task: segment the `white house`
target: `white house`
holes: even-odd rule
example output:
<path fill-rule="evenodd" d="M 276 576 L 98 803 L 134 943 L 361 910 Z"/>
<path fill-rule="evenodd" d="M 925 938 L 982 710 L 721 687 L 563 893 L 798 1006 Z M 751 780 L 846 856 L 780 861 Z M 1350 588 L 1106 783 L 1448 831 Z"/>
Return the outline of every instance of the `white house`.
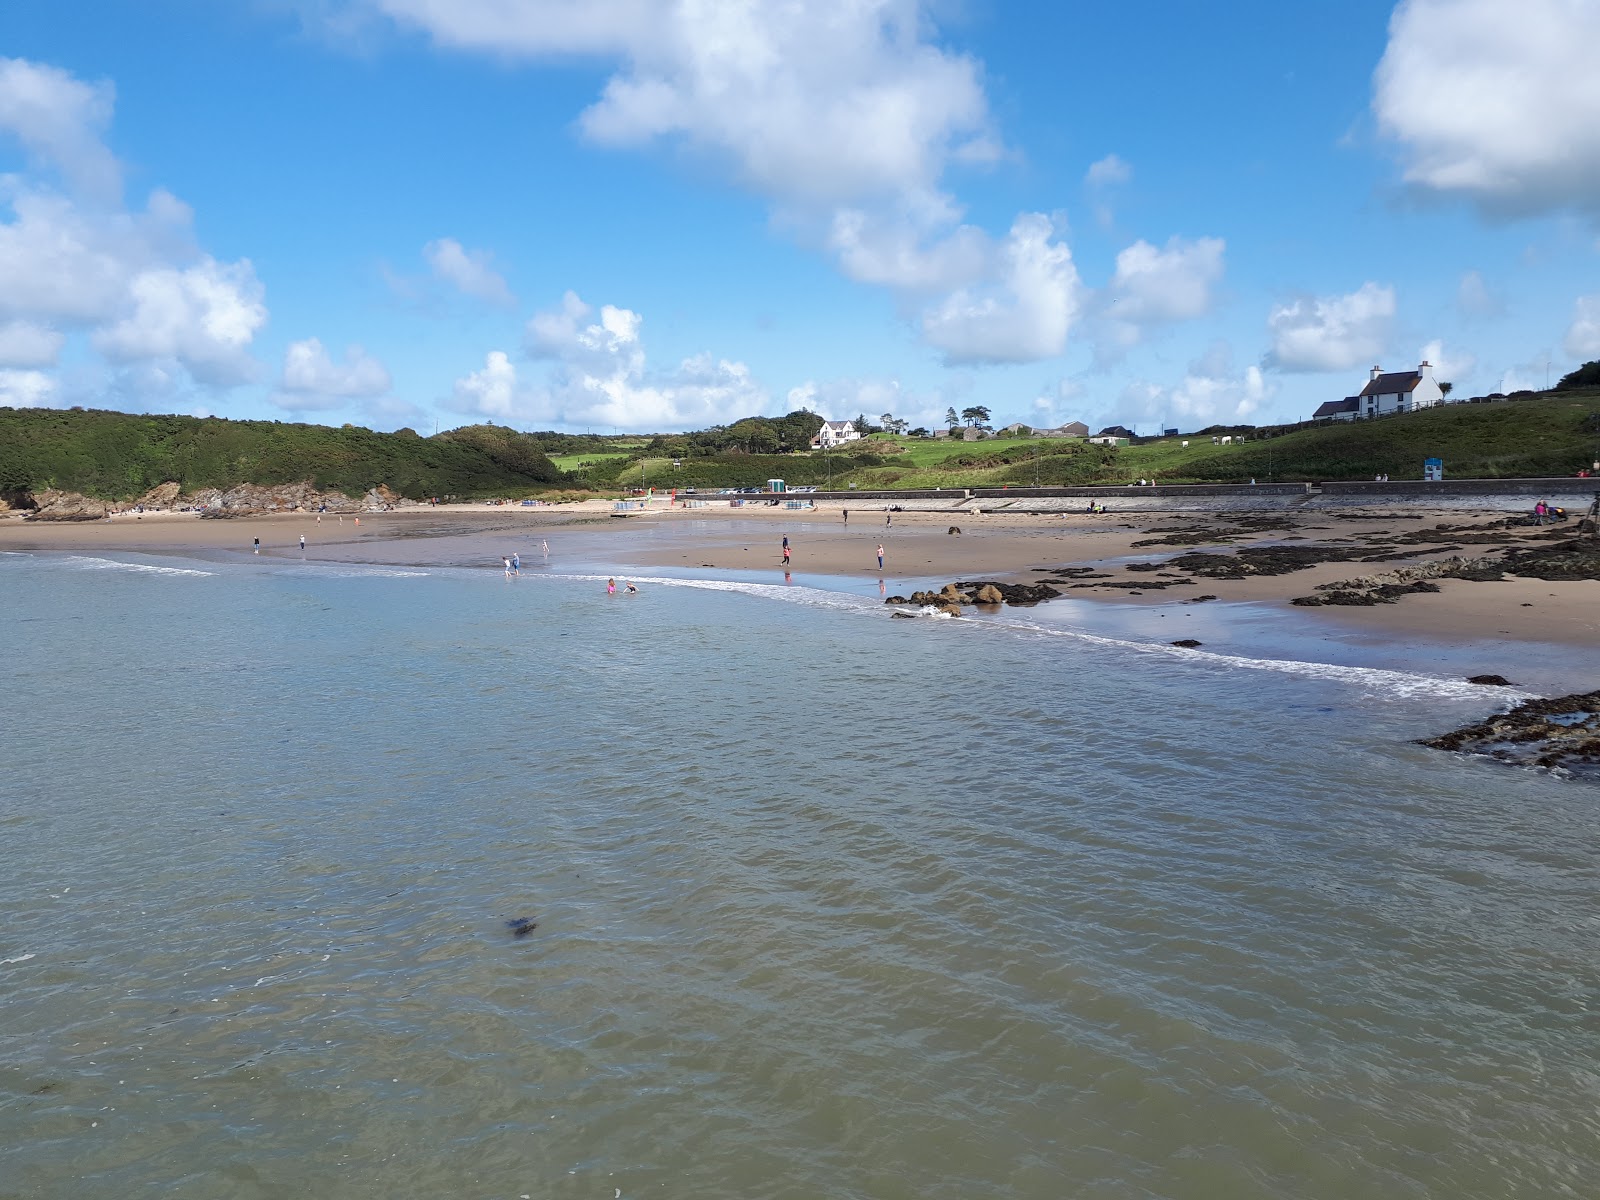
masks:
<path fill-rule="evenodd" d="M 828 449 L 844 443 L 860 439 L 861 435 L 852 422 L 846 421 L 833 422 L 824 420 L 818 434 L 813 438 L 811 443 L 814 448 Z"/>
<path fill-rule="evenodd" d="M 1409 412 L 1443 403 L 1443 394 L 1439 385 L 1433 378 L 1431 364 L 1424 360 L 1415 371 L 1384 373 L 1379 365 L 1372 367 L 1368 383 L 1356 398 L 1360 403 L 1359 416 L 1369 417 L 1398 412 Z"/>

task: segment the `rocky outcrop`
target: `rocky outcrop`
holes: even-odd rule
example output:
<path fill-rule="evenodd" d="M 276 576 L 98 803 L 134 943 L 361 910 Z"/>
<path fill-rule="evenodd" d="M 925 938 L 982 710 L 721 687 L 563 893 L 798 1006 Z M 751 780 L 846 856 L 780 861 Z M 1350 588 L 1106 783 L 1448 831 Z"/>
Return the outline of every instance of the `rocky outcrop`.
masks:
<path fill-rule="evenodd" d="M 1433 580 L 1445 578 L 1481 581 L 1497 581 L 1503 578 L 1500 561 L 1493 558 L 1468 558 L 1452 557 L 1372 575 L 1318 585 L 1312 595 L 1293 598 L 1290 603 L 1299 606 L 1366 606 L 1395 603 L 1404 595 L 1419 593 L 1438 593 L 1441 589 Z"/>
<path fill-rule="evenodd" d="M 886 604 L 913 605 L 951 611 L 958 616 L 963 605 L 980 604 L 1005 604 L 1025 606 L 1060 596 L 1060 591 L 1046 584 L 1012 584 L 987 582 L 949 582 L 939 591 L 917 591 L 908 597 L 892 596 L 886 599 Z"/>
<path fill-rule="evenodd" d="M 103 519 L 109 515 L 107 502 L 84 496 L 78 493 L 50 489 L 33 494 L 35 508 L 25 519 L 32 521 L 77 522 Z"/>
<path fill-rule="evenodd" d="M 185 503 L 202 510 L 202 515 L 219 515 L 234 516 L 258 513 L 326 510 L 330 512 L 355 513 L 367 510 L 372 505 L 354 500 L 338 491 L 319 491 L 309 480 L 297 483 L 267 487 L 244 483 L 228 490 L 202 489 L 182 498 Z"/>
<path fill-rule="evenodd" d="M 130 504 L 128 508 L 159 511 L 177 507 L 182 487 L 176 481 L 167 481 L 153 488 Z"/>
<path fill-rule="evenodd" d="M 1510 711 L 1418 743 L 1431 748 L 1490 757 L 1510 764 L 1563 769 L 1587 776 L 1600 776 L 1600 691 L 1548 699 L 1535 699 L 1521 704 Z"/>

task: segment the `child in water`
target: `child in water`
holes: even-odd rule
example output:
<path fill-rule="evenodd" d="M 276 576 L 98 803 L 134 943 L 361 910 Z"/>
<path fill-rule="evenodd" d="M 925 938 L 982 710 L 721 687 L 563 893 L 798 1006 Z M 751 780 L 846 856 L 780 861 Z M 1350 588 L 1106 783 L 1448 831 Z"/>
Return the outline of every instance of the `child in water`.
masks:
<path fill-rule="evenodd" d="M 608 578 L 607 591 L 608 595 L 614 595 L 616 591 L 616 586 L 614 578 Z"/>

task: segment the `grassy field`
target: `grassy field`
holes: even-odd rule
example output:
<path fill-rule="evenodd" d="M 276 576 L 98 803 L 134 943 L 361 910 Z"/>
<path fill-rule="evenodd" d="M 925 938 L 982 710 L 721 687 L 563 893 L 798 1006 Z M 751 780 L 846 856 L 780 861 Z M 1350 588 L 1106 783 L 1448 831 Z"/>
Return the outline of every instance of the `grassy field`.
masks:
<path fill-rule="evenodd" d="M 578 472 L 585 468 L 602 468 L 604 473 L 609 474 L 612 464 L 628 460 L 633 453 L 629 449 L 613 453 L 585 453 L 550 456 L 550 460 L 559 470 L 567 472 Z"/>
<path fill-rule="evenodd" d="M 1447 476 L 1495 478 L 1570 474 L 1600 459 L 1600 390 L 1585 390 L 1497 404 L 1449 405 L 1385 419 L 1293 429 L 1264 429 L 1230 445 L 1213 444 L 1209 435 L 1155 439 L 1138 445 L 1104 449 L 1058 439 L 1000 438 L 968 443 L 926 439 L 899 440 L 880 435 L 850 445 L 884 456 L 884 466 L 855 471 L 848 478 L 860 487 L 902 487 L 1126 484 L 1142 478 L 1169 483 L 1230 483 L 1367 479 L 1382 473 L 1396 479 L 1420 479 L 1426 457 L 1442 458 Z"/>

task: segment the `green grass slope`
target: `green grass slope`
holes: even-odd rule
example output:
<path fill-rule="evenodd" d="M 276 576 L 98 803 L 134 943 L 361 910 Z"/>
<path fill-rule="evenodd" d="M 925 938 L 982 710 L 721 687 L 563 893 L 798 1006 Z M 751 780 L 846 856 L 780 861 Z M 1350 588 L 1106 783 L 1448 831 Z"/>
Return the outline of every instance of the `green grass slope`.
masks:
<path fill-rule="evenodd" d="M 493 426 L 472 426 L 425 439 L 406 429 L 389 435 L 351 426 L 339 428 L 306 424 L 127 414 L 98 410 L 0 409 L 0 492 L 13 493 L 59 488 L 105 499 L 131 499 L 164 481 L 175 480 L 186 490 L 251 483 L 268 486 L 310 479 L 318 486 L 358 494 L 381 483 L 408 497 L 524 494 L 563 484 L 564 476 L 526 435 Z"/>

